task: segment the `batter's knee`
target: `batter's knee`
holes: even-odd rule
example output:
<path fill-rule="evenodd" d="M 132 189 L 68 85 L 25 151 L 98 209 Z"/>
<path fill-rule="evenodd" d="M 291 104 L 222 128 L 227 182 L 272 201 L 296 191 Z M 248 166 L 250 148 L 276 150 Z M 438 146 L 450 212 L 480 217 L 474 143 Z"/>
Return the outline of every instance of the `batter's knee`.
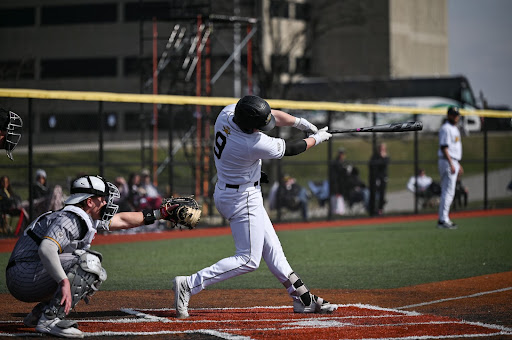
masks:
<path fill-rule="evenodd" d="M 244 256 L 239 256 L 243 263 L 241 267 L 247 272 L 251 272 L 254 271 L 259 268 L 260 260 L 261 262 L 261 256 L 260 258 L 256 258 L 253 256 L 242 255 Z"/>

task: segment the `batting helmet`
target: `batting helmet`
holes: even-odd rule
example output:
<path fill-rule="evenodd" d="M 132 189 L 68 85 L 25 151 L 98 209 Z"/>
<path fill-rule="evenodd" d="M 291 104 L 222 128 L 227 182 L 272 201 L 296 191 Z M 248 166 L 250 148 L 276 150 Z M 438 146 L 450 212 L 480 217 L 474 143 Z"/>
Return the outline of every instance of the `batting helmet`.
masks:
<path fill-rule="evenodd" d="M 447 113 L 448 115 L 452 115 L 455 116 L 460 115 L 459 108 L 454 106 L 450 106 L 452 107 L 449 107 Z"/>
<path fill-rule="evenodd" d="M 235 113 L 234 122 L 246 133 L 252 133 L 255 128 L 262 131 L 269 131 L 275 127 L 275 118 L 271 113 L 271 109 L 268 103 L 260 97 L 249 95 L 250 96 L 245 96 L 239 100 L 235 108 Z"/>

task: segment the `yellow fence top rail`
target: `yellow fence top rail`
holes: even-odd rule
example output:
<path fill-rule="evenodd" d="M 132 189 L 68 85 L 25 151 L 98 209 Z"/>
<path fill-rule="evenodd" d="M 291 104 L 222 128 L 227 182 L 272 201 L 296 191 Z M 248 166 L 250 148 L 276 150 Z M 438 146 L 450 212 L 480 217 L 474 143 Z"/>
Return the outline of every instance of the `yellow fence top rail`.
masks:
<path fill-rule="evenodd" d="M 117 102 L 157 104 L 190 105 L 224 106 L 238 102 L 238 98 L 220 97 L 183 96 L 175 95 L 132 94 L 126 93 L 99 92 L 81 91 L 67 91 L 24 89 L 0 88 L 0 97 L 23 98 L 63 100 Z M 346 112 L 377 112 L 411 114 L 421 114 L 446 115 L 446 108 L 430 108 L 361 104 L 315 101 L 294 101 L 288 100 L 268 99 L 268 103 L 273 108 L 287 109 L 318 110 Z M 460 109 L 461 115 L 477 115 L 483 117 L 488 117 L 505 118 L 512 117 L 512 111 L 484 110 L 470 110 Z"/>

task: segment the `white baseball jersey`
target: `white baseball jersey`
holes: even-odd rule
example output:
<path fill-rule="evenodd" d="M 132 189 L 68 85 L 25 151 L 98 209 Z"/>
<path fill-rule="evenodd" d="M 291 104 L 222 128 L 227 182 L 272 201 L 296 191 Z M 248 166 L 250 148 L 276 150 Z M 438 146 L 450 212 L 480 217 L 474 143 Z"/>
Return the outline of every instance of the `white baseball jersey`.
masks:
<path fill-rule="evenodd" d="M 251 134 L 244 133 L 233 120 L 236 103 L 225 107 L 218 116 L 215 126 L 214 158 L 217 171 L 218 180 L 229 184 L 238 185 L 248 183 L 254 183 L 260 179 L 262 159 L 279 159 L 283 157 L 285 152 L 285 140 L 278 138 L 273 138 L 261 132 L 255 132 Z"/>
<path fill-rule="evenodd" d="M 187 283 L 193 296 L 208 286 L 255 270 L 259 266 L 261 259 L 265 261 L 269 269 L 280 282 L 284 283 L 293 271 L 285 256 L 281 244 L 263 204 L 261 189 L 259 184 L 262 159 L 279 159 L 283 157 L 285 152 L 285 143 L 283 139 L 270 137 L 260 132 L 255 132 L 251 134 L 244 133 L 233 120 L 234 116 L 235 105 L 229 105 L 222 110 L 217 119 L 215 126 L 215 138 L 213 150 L 218 179 L 214 194 L 215 205 L 220 214 L 229 221 L 236 250 L 235 255 L 222 259 L 216 263 L 193 274 L 187 278 Z M 291 285 L 285 285 L 291 297 L 298 299 L 295 286 Z"/>
<path fill-rule="evenodd" d="M 455 188 L 459 170 L 460 168 L 459 162 L 462 157 L 462 146 L 460 132 L 458 128 L 447 121 L 441 126 L 439 133 L 439 147 L 438 154 L 439 158 L 438 163 L 438 167 L 441 178 L 441 196 L 439 206 L 439 221 L 450 223 L 449 212 L 455 193 Z M 456 169 L 452 174 L 450 163 L 444 156 L 441 150 L 441 146 L 447 146 L 449 154 L 452 159 L 451 165 Z"/>
<path fill-rule="evenodd" d="M 456 160 L 460 161 L 462 157 L 462 146 L 460 132 L 456 125 L 452 125 L 447 120 L 441 127 L 439 134 L 439 146 L 447 146 L 450 157 Z M 439 147 L 438 154 L 439 159 L 445 157 Z"/>

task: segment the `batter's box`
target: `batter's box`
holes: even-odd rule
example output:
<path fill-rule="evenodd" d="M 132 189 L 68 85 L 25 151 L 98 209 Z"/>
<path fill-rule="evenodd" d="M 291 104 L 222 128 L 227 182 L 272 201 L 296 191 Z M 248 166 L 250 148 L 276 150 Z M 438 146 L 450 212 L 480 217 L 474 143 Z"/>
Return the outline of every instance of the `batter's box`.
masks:
<path fill-rule="evenodd" d="M 176 314 L 174 309 L 122 309 L 126 313 L 137 316 L 143 326 L 138 323 L 120 325 L 112 324 L 101 325 L 101 329 L 117 335 L 126 334 L 119 330 L 138 332 L 139 327 L 146 332 L 165 334 L 180 333 L 197 333 L 210 334 L 226 339 L 392 339 L 474 337 L 512 336 L 512 329 L 495 325 L 463 321 L 453 318 L 358 304 L 341 305 L 333 314 L 295 314 L 290 306 L 207 309 L 189 309 L 190 318 L 180 320 L 175 318 Z"/>
<path fill-rule="evenodd" d="M 123 317 L 106 320 L 93 318 L 85 320 L 75 319 L 86 337 L 97 336 L 140 336 L 186 334 L 206 334 L 223 339 L 237 340 L 278 339 L 409 339 L 429 339 L 475 337 L 512 337 L 512 329 L 496 325 L 463 321 L 458 319 L 358 304 L 341 305 L 333 314 L 295 314 L 290 306 L 209 309 L 189 309 L 190 318 L 179 320 L 174 309 L 122 309 L 127 315 Z M 28 329 L 19 321 L 0 321 L 0 336 L 28 336 L 39 335 L 32 330 Z"/>

